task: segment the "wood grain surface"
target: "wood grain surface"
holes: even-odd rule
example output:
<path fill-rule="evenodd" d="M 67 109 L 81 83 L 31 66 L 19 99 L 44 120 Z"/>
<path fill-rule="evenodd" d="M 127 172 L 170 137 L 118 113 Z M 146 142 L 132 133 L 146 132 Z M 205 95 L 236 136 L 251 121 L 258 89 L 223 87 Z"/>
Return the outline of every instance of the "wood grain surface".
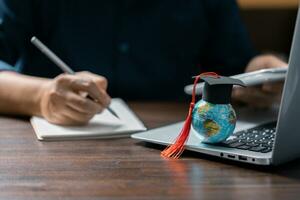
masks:
<path fill-rule="evenodd" d="M 134 199 L 138 200 L 173 199 L 220 199 L 224 200 L 235 199 L 251 200 L 256 199 L 285 199 L 300 199 L 300 160 L 277 167 L 257 167 L 220 160 L 189 152 L 184 153 L 182 159 L 174 161 L 166 160 L 160 157 L 160 147 L 129 139 L 90 140 L 55 142 L 38 142 L 32 128 L 27 119 L 7 117 L 2 116 L 0 120 L 0 199 L 6 200 L 23 199 L 82 199 L 86 200 L 95 199 Z M 178 103 L 158 102 L 140 103 L 131 101 L 130 106 L 145 123 L 148 127 L 152 128 L 182 120 L 186 116 L 187 105 Z"/>
<path fill-rule="evenodd" d="M 299 1 L 297 0 L 238 0 L 239 5 L 244 9 L 258 9 L 263 8 L 274 9 L 293 8 L 297 8 L 298 6 Z"/>

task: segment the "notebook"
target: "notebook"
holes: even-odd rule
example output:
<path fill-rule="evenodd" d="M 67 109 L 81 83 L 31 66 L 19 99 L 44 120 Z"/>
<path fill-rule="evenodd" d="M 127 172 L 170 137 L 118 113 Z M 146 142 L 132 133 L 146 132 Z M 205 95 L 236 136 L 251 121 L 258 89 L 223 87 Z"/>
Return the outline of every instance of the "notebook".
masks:
<path fill-rule="evenodd" d="M 106 110 L 105 110 L 100 114 L 94 116 L 87 125 L 81 126 L 61 126 L 49 123 L 45 119 L 38 117 L 33 116 L 30 120 L 32 125 L 38 139 L 43 141 L 52 140 L 64 140 L 83 139 L 106 138 L 127 137 L 131 134 L 135 132 L 145 131 L 147 129 L 143 124 L 131 110 L 122 99 L 116 98 L 112 100 L 110 107 L 115 111 L 119 118 L 116 117 Z"/>

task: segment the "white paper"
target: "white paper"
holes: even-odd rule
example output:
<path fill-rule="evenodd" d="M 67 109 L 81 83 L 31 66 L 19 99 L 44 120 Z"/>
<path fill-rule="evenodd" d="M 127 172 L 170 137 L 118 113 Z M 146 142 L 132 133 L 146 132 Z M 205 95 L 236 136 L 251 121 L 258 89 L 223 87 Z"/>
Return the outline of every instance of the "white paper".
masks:
<path fill-rule="evenodd" d="M 61 126 L 52 124 L 48 122 L 44 119 L 39 117 L 32 117 L 30 121 L 32 125 L 39 140 L 50 140 L 73 139 L 96 138 L 108 138 L 129 136 L 130 133 L 147 130 L 143 124 L 128 107 L 121 99 L 113 99 L 110 106 L 117 114 L 119 118 L 116 117 L 106 110 L 102 113 L 95 116 L 87 125 L 83 126 Z"/>

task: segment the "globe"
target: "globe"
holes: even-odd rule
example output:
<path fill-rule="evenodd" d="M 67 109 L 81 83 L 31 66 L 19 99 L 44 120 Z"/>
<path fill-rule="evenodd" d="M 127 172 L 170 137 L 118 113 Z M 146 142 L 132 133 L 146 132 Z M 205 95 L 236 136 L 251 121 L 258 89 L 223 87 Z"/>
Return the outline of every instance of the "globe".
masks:
<path fill-rule="evenodd" d="M 226 140 L 233 132 L 235 128 L 236 120 L 236 114 L 231 104 L 214 104 L 201 100 L 196 103 L 192 112 L 192 127 L 197 136 L 205 143 L 218 143 Z"/>

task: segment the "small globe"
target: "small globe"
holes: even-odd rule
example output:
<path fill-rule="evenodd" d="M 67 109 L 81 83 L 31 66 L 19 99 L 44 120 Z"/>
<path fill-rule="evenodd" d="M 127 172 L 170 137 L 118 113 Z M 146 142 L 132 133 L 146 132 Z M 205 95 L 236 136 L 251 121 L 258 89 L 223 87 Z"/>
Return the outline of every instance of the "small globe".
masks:
<path fill-rule="evenodd" d="M 201 99 L 195 106 L 192 113 L 192 126 L 195 131 L 197 136 L 199 136 L 202 140 L 202 142 L 209 143 L 218 143 L 226 140 L 233 132 L 235 128 L 236 120 L 236 115 L 234 110 L 230 104 L 212 104 L 207 102 Z"/>

